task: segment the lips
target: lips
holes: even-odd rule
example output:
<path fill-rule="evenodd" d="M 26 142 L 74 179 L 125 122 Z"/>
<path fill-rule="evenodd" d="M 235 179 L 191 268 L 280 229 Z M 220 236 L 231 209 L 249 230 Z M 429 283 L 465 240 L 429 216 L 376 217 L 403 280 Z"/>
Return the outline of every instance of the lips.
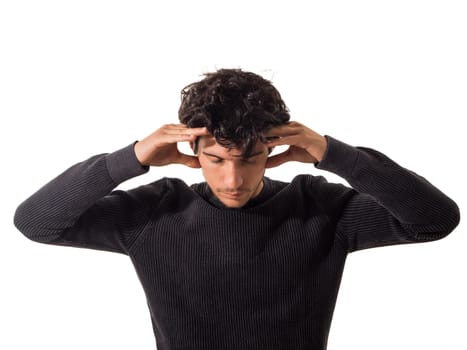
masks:
<path fill-rule="evenodd" d="M 226 197 L 231 198 L 236 198 L 240 197 L 243 193 L 244 192 L 225 192 L 223 193 Z"/>

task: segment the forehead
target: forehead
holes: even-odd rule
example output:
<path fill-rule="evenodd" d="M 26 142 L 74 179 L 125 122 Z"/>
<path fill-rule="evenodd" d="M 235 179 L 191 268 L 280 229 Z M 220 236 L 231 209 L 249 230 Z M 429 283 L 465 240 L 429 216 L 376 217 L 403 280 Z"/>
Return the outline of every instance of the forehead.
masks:
<path fill-rule="evenodd" d="M 208 152 L 212 154 L 216 155 L 220 157 L 242 157 L 244 154 L 244 150 L 239 148 L 227 148 L 223 146 L 216 142 L 215 138 L 211 136 L 204 136 L 199 139 L 198 144 L 199 150 L 202 151 Z M 251 154 L 261 152 L 267 148 L 267 146 L 261 142 L 257 142 L 253 148 Z"/>

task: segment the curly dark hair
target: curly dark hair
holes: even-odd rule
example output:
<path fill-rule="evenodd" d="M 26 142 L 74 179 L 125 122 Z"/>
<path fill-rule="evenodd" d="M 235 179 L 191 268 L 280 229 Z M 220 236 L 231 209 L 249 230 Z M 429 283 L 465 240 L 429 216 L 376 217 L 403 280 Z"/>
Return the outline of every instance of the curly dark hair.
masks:
<path fill-rule="evenodd" d="M 273 127 L 287 123 L 290 118 L 289 111 L 278 91 L 271 82 L 256 74 L 238 69 L 221 69 L 214 72 L 204 74 L 205 78 L 197 82 L 192 83 L 181 90 L 181 104 L 179 110 L 179 121 L 189 127 L 206 127 L 219 144 L 227 148 L 238 148 L 243 150 L 243 155 L 248 156 L 258 141 L 264 141 L 264 133 Z"/>

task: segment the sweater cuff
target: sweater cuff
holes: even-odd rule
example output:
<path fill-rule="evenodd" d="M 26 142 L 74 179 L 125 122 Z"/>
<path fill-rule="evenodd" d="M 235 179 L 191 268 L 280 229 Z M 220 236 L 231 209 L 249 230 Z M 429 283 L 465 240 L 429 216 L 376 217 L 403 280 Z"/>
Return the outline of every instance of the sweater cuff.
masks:
<path fill-rule="evenodd" d="M 123 148 L 112 153 L 106 154 L 106 165 L 110 176 L 115 183 L 119 184 L 129 179 L 143 174 L 149 171 L 149 166 L 144 166 L 139 163 L 134 150 L 134 146 L 137 141 L 136 141 L 131 144 Z"/>
<path fill-rule="evenodd" d="M 352 172 L 355 163 L 358 157 L 359 150 L 357 148 L 347 144 L 332 137 L 325 134 L 327 141 L 327 147 L 323 159 L 319 162 L 315 163 L 316 168 L 332 172 L 345 178 L 349 176 Z"/>

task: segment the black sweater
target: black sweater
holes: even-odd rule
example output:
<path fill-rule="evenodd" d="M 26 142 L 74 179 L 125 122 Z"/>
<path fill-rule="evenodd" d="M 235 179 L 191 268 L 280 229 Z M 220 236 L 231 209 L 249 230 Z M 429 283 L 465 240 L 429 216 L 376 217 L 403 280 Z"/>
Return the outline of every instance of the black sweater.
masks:
<path fill-rule="evenodd" d="M 127 254 L 133 263 L 147 297 L 158 350 L 198 349 L 203 350 L 237 349 L 320 350 L 325 349 L 346 255 L 350 252 L 371 247 L 436 240 L 445 236 L 457 226 L 460 216 L 456 204 L 423 178 L 397 164 L 381 153 L 368 148 L 353 147 L 328 136 L 328 147 L 324 158 L 316 167 L 330 171 L 344 178 L 352 187 L 329 183 L 322 176 L 300 175 L 288 183 L 266 179 L 262 193 L 241 209 L 226 208 L 214 197 L 205 183 L 188 186 L 179 179 L 165 178 L 128 191 L 114 190 L 117 185 L 149 170 L 138 163 L 132 145 L 112 153 L 98 155 L 73 166 L 40 189 L 19 206 L 15 214 L 15 224 L 29 239 L 44 243 L 98 249 Z"/>

